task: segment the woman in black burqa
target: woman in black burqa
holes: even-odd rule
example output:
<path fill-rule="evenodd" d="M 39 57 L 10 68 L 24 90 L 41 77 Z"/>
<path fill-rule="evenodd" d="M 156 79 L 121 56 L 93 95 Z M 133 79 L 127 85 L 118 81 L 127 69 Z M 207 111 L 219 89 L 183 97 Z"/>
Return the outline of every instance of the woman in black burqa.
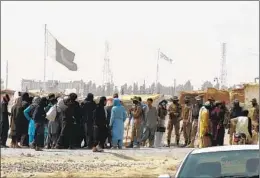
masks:
<path fill-rule="evenodd" d="M 10 130 L 11 128 L 10 135 L 12 140 L 11 143 L 11 148 L 20 148 L 20 146 L 18 144 L 19 139 L 21 135 L 20 134 L 20 121 L 22 118 L 24 114 L 22 110 L 22 98 L 19 96 L 20 97 L 16 98 L 15 102 L 11 109 L 11 117 Z"/>
<path fill-rule="evenodd" d="M 0 130 L 1 128 L 0 133 L 1 131 L 0 136 L 0 141 L 1 147 L 7 147 L 6 144 L 8 136 L 9 124 L 9 120 L 8 116 L 12 114 L 8 112 L 8 104 L 10 100 L 10 98 L 8 94 L 5 94 L 3 97 L 3 99 L 1 105 L 2 109 L 0 110 L 2 110 L 1 115 L 2 113 L 0 120 Z"/>
<path fill-rule="evenodd" d="M 95 153 L 96 151 L 100 152 L 104 150 L 102 150 L 104 147 L 105 141 L 107 137 L 107 111 L 105 107 L 106 105 L 107 100 L 105 96 L 101 97 L 96 109 L 93 114 L 94 128 L 94 142 L 93 149 L 92 149 Z"/>
<path fill-rule="evenodd" d="M 82 111 L 83 121 L 84 127 L 85 139 L 87 143 L 85 143 L 85 147 L 86 145 L 88 149 L 92 149 L 93 147 L 93 112 L 96 108 L 97 106 L 95 102 L 94 101 L 94 95 L 91 93 L 90 92 L 87 96 L 87 97 L 82 104 Z"/>
<path fill-rule="evenodd" d="M 48 103 L 46 102 L 48 101 L 46 97 L 42 97 L 38 105 L 36 106 L 34 111 L 32 117 L 35 123 L 35 133 L 34 137 L 35 149 L 37 151 L 42 151 L 41 148 L 41 147 L 45 146 L 42 143 L 42 138 L 44 138 L 44 128 L 46 121 L 46 116 L 45 107 L 46 107 Z"/>
<path fill-rule="evenodd" d="M 21 94 L 22 104 L 22 109 L 18 111 L 21 112 L 22 112 L 21 117 L 19 121 L 19 127 L 17 128 L 19 132 L 19 136 L 21 136 L 22 137 L 18 138 L 20 142 L 20 146 L 25 147 L 29 147 L 29 139 L 28 132 L 29 122 L 26 118 L 23 112 L 24 112 L 24 111 L 30 104 L 30 98 L 28 93 L 26 92 Z"/>
<path fill-rule="evenodd" d="M 61 119 L 62 125 L 60 135 L 57 141 L 56 149 L 66 148 L 73 149 L 73 126 L 75 122 L 77 115 L 75 111 L 78 106 L 77 101 L 76 103 L 77 96 L 75 93 L 71 93 L 68 97 L 63 99 L 65 107 L 64 106 L 64 111 L 62 112 Z"/>

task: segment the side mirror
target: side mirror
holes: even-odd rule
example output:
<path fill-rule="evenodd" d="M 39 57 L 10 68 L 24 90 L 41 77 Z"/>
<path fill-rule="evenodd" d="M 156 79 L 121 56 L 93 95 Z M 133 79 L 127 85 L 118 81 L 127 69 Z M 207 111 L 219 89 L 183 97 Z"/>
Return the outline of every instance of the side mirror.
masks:
<path fill-rule="evenodd" d="M 168 174 L 162 174 L 161 176 L 160 174 L 158 178 L 170 178 L 172 177 Z"/>

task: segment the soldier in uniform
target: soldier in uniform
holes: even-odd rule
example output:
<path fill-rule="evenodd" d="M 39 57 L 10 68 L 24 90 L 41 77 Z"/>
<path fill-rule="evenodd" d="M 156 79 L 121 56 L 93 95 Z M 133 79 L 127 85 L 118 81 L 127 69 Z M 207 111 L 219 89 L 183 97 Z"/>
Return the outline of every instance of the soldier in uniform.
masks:
<path fill-rule="evenodd" d="M 132 130 L 131 135 L 131 142 L 127 147 L 127 148 L 131 148 L 135 147 L 136 148 L 140 148 L 141 134 L 140 136 L 141 132 L 140 131 L 141 127 L 142 111 L 141 103 L 136 99 L 134 98 L 133 100 L 134 108 L 131 109 L 131 114 L 133 117 L 134 121 Z M 134 141 L 136 138 L 137 143 L 138 144 L 134 145 Z M 129 122 L 130 124 L 130 121 Z"/>
<path fill-rule="evenodd" d="M 257 102 L 256 98 L 254 98 L 251 100 L 252 106 L 252 116 L 250 116 L 252 120 L 250 121 L 252 121 L 253 131 L 253 143 L 257 144 L 258 139 L 259 125 L 259 106 Z"/>
<path fill-rule="evenodd" d="M 195 138 L 197 134 L 198 130 L 198 119 L 200 110 L 202 106 L 203 106 L 201 97 L 199 96 L 197 96 L 196 98 L 195 96 L 196 102 L 193 107 L 192 110 L 192 121 L 191 136 L 191 142 L 188 146 L 188 147 L 193 148 L 194 146 Z"/>
<path fill-rule="evenodd" d="M 191 134 L 192 118 L 192 106 L 190 102 L 190 98 L 189 97 L 185 97 L 185 103 L 184 107 L 182 111 L 183 127 L 183 134 L 185 141 L 185 142 L 184 146 L 188 146 L 186 145 L 190 144 L 191 140 Z"/>
<path fill-rule="evenodd" d="M 169 119 L 167 129 L 167 146 L 170 147 L 171 137 L 172 131 L 174 125 L 175 135 L 175 139 L 176 145 L 179 145 L 180 133 L 180 126 L 181 106 L 178 102 L 179 100 L 177 96 L 175 96 L 172 98 L 172 102 L 173 102 L 169 107 L 168 109 L 169 113 Z"/>

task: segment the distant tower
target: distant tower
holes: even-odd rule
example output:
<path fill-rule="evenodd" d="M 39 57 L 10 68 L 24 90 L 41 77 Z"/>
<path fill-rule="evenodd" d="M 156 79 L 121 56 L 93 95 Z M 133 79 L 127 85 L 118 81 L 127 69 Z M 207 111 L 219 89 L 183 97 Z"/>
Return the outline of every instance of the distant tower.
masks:
<path fill-rule="evenodd" d="M 102 85 L 103 83 L 104 89 L 105 91 L 112 92 L 111 90 L 114 90 L 110 88 L 106 88 L 109 86 L 109 87 L 111 86 L 113 82 L 113 78 L 112 73 L 110 67 L 109 51 L 110 49 L 109 43 L 106 40 L 105 45 L 105 55 L 104 59 L 103 74 L 103 80 Z M 109 95 L 112 93 L 104 93 L 104 95 Z"/>
<path fill-rule="evenodd" d="M 227 75 L 226 60 L 226 43 L 223 43 L 222 46 L 222 53 L 221 64 L 220 79 L 220 88 L 223 89 L 225 88 L 223 87 L 227 87 L 227 83 L 226 78 L 227 80 Z"/>

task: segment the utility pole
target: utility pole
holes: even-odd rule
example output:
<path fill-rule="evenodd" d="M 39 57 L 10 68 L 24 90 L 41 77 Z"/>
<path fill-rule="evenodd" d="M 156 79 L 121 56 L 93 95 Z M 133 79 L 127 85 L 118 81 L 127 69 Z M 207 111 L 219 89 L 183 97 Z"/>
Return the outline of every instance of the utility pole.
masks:
<path fill-rule="evenodd" d="M 5 83 L 6 81 L 5 85 L 6 83 L 5 89 L 9 88 L 8 87 L 8 59 L 6 62 L 6 80 Z"/>
<path fill-rule="evenodd" d="M 173 96 L 177 95 L 176 94 L 176 79 L 174 79 L 174 85 L 173 92 Z"/>
<path fill-rule="evenodd" d="M 159 80 L 159 65 L 160 53 L 160 49 L 158 49 L 158 53 L 157 56 L 158 54 L 157 58 L 157 62 L 156 75 L 156 94 L 159 94 L 160 93 Z"/>
<path fill-rule="evenodd" d="M 223 89 L 225 88 L 223 87 L 227 87 L 227 82 L 226 80 L 227 76 L 226 61 L 226 43 L 222 43 L 222 53 L 221 64 L 220 79 L 220 88 Z"/>

